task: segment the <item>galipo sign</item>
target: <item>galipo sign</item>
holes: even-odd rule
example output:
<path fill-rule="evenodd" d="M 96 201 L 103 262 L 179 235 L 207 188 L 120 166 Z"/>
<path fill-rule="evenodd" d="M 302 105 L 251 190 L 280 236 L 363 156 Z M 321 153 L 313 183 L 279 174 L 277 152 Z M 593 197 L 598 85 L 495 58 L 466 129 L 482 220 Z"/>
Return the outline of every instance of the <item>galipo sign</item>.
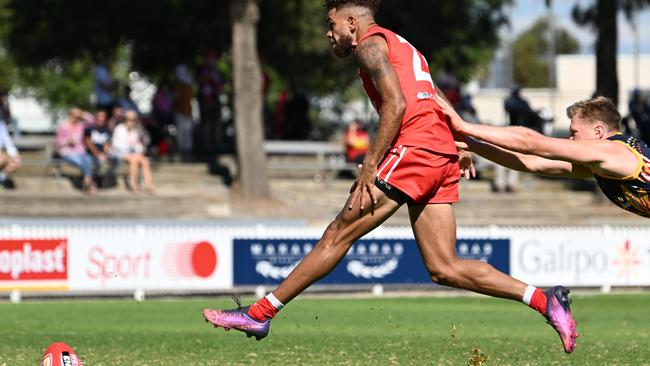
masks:
<path fill-rule="evenodd" d="M 573 231 L 555 231 L 542 234 L 538 233 L 516 233 L 512 235 L 512 275 L 525 282 L 540 286 L 566 285 L 575 286 L 599 286 L 606 285 L 629 286 L 650 286 L 650 239 L 646 234 L 631 232 L 614 232 L 604 235 L 598 230 L 592 232 L 577 230 Z"/>

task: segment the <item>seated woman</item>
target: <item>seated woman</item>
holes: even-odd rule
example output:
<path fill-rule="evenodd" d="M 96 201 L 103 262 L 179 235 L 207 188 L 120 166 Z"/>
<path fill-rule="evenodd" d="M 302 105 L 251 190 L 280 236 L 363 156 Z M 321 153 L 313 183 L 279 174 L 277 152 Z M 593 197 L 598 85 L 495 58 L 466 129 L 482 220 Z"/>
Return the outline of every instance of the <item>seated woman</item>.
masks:
<path fill-rule="evenodd" d="M 145 156 L 144 133 L 140 127 L 137 113 L 133 111 L 127 111 L 124 116 L 124 121 L 116 126 L 113 132 L 111 148 L 113 155 L 127 162 L 129 166 L 128 187 L 131 191 L 136 192 L 139 190 L 138 177 L 141 172 L 145 188 L 149 193 L 154 190 L 149 159 Z"/>
<path fill-rule="evenodd" d="M 86 151 L 83 137 L 84 135 L 84 129 L 87 122 L 86 117 L 87 113 L 78 108 L 70 108 L 68 118 L 65 122 L 61 124 L 57 130 L 56 137 L 57 152 L 64 161 L 74 166 L 78 167 L 83 175 L 83 190 L 89 194 L 96 194 L 96 187 L 93 180 L 92 163 L 92 158 Z"/>

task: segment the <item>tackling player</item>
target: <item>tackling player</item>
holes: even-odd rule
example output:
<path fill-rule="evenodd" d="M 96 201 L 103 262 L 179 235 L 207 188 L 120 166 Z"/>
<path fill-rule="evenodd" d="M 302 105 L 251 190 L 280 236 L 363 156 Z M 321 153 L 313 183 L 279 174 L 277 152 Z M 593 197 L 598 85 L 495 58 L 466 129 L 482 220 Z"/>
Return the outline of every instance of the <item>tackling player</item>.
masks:
<path fill-rule="evenodd" d="M 268 334 L 271 320 L 281 308 L 313 283 L 327 275 L 343 258 L 355 241 L 378 226 L 406 202 L 415 238 L 426 267 L 433 281 L 445 285 L 524 302 L 544 315 L 561 337 L 565 352 L 572 352 L 577 334 L 569 306 L 568 289 L 558 286 L 544 292 L 502 273 L 483 261 L 459 259 L 455 253 L 456 227 L 452 203 L 458 202 L 459 157 L 445 116 L 435 100 L 436 93 L 425 58 L 407 40 L 375 23 L 374 14 L 379 6 L 379 0 L 326 0 L 329 29 L 327 36 L 336 55 L 340 57 L 355 56 L 363 86 L 380 116 L 379 128 L 360 169 L 360 173 L 352 187 L 346 205 L 326 229 L 317 245 L 273 292 L 251 306 L 230 310 L 204 310 L 204 318 L 216 326 L 239 330 L 260 340 Z"/>
<path fill-rule="evenodd" d="M 465 139 L 471 151 L 508 168 L 522 171 L 555 176 L 563 176 L 575 178 L 595 178 L 601 190 L 613 203 L 623 209 L 644 217 L 650 217 L 650 148 L 640 140 L 620 132 L 621 116 L 612 102 L 603 96 L 588 100 L 577 102 L 567 108 L 567 115 L 571 119 L 569 139 L 547 137 L 532 130 L 521 127 L 498 127 L 467 123 L 441 98 L 436 99 L 449 117 L 453 127 L 458 133 L 471 137 Z"/>

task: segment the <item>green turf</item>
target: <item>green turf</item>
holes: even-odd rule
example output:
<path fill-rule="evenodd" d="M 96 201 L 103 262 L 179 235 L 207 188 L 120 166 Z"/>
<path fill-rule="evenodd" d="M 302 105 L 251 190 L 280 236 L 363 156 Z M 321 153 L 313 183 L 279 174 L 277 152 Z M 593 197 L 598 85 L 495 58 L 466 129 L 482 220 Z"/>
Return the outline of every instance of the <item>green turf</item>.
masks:
<path fill-rule="evenodd" d="M 53 341 L 63 341 L 71 345 L 88 366 L 109 365 L 449 365 L 468 365 L 474 346 L 487 358 L 486 365 L 650 365 L 650 294 L 624 295 L 574 296 L 574 309 L 581 334 L 576 351 L 571 355 L 564 354 L 558 337 L 539 315 L 522 304 L 510 301 L 480 297 L 439 298 L 435 297 L 406 298 L 328 299 L 296 299 L 273 321 L 271 335 L 261 342 L 246 338 L 242 333 L 213 328 L 203 321 L 200 311 L 205 307 L 233 307 L 230 300 L 148 300 L 142 303 L 127 301 L 93 301 L 0 303 L 0 365 L 37 365 L 43 350 Z"/>

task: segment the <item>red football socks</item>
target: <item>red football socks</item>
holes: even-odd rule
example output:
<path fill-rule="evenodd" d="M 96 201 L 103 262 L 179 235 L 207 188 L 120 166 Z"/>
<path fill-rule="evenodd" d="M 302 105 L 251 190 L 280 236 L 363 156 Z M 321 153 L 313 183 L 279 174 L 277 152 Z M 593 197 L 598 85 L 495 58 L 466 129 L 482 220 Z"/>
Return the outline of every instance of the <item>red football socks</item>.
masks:
<path fill-rule="evenodd" d="M 539 289 L 529 286 L 524 297 L 524 302 L 528 304 L 532 308 L 538 311 L 540 314 L 545 315 L 547 306 L 547 297 L 545 293 Z M 529 293 L 532 292 L 532 294 Z"/>
<path fill-rule="evenodd" d="M 248 311 L 248 315 L 255 320 L 260 321 L 264 321 L 268 319 L 271 319 L 280 311 L 265 297 L 250 306 Z"/>

